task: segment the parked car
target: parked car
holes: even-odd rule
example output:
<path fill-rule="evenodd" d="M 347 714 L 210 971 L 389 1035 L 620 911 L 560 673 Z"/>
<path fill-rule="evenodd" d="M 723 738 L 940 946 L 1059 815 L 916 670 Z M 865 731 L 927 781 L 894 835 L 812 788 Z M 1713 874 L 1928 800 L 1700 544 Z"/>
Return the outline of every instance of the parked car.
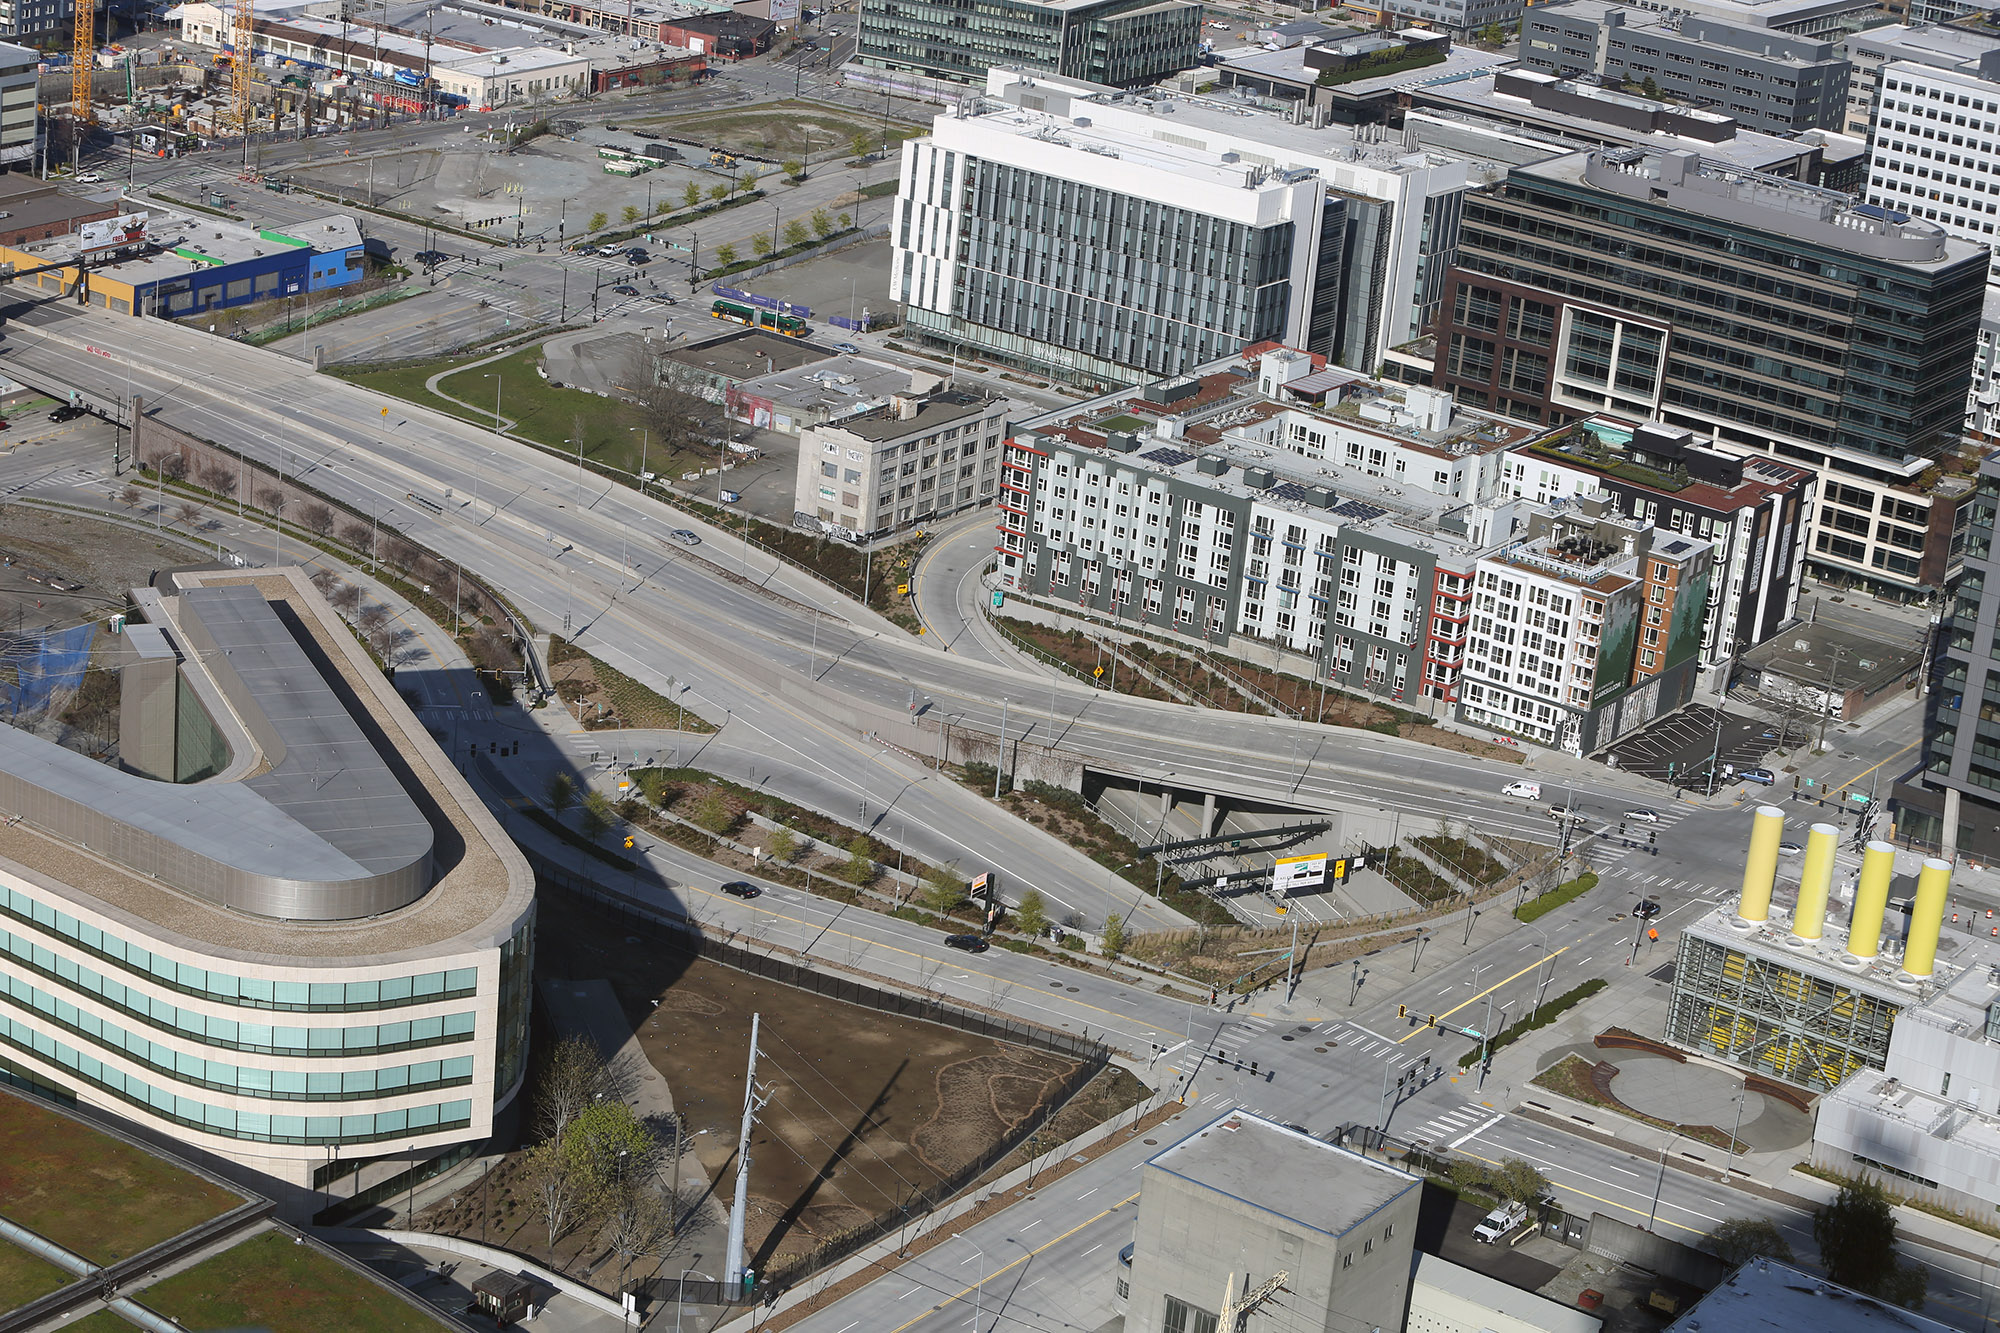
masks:
<path fill-rule="evenodd" d="M 79 405 L 73 404 L 61 404 L 49 412 L 49 421 L 59 423 L 66 422 L 87 415 L 86 409 Z"/>
<path fill-rule="evenodd" d="M 1743 769 L 1736 774 L 1737 779 L 1744 782 L 1767 786 L 1774 785 L 1776 778 L 1770 770 L 1761 768 Z"/>
<path fill-rule="evenodd" d="M 670 532 L 669 536 L 675 541 L 690 547 L 701 544 L 701 537 L 691 530 L 683 529 L 675 529 Z"/>
<path fill-rule="evenodd" d="M 946 937 L 944 941 L 948 947 L 972 953 L 982 953 L 988 950 L 990 945 L 983 937 L 973 934 L 954 934 Z"/>
<path fill-rule="evenodd" d="M 1527 1220 L 1528 1212 L 1525 1204 L 1515 1200 L 1492 1210 L 1473 1227 L 1475 1239 L 1481 1243 L 1493 1243 L 1509 1234 Z"/>
<path fill-rule="evenodd" d="M 635 130 L 631 132 L 637 137 L 645 140 L 656 141 L 661 137 L 657 134 L 643 130 Z"/>
<path fill-rule="evenodd" d="M 745 899 L 755 898 L 760 895 L 761 889 L 757 886 L 745 881 L 738 880 L 724 883 L 720 886 L 722 891 L 733 896 Z"/>
<path fill-rule="evenodd" d="M 1502 788 L 1502 795 L 1538 802 L 1541 798 L 1541 785 L 1535 782 L 1521 781 L 1511 781 Z"/>
<path fill-rule="evenodd" d="M 628 284 L 622 284 L 612 287 L 614 295 L 630 297 L 640 295 L 639 290 L 635 287 Z"/>
<path fill-rule="evenodd" d="M 1622 812 L 1621 819 L 1652 824 L 1661 824 L 1661 817 L 1657 812 L 1650 809 L 1636 808 Z"/>
<path fill-rule="evenodd" d="M 1801 844 L 1787 841 L 1780 843 L 1777 850 L 1780 855 L 1788 856 L 1802 854 L 1803 848 Z"/>
<path fill-rule="evenodd" d="M 841 342 L 833 345 L 833 350 L 841 354 L 852 355 L 860 353 L 860 347 L 850 342 Z"/>

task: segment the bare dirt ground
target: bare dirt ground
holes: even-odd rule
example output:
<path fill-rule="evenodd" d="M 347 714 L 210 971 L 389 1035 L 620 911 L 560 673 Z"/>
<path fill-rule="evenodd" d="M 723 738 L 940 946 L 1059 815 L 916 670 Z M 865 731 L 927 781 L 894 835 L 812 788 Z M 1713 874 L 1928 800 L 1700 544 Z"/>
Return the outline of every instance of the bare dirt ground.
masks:
<path fill-rule="evenodd" d="M 653 1065 L 667 1079 L 704 1169 L 722 1192 L 730 1188 L 743 1098 L 751 1013 L 762 1014 L 758 1083 L 771 1093 L 752 1143 L 752 1182 L 747 1237 L 753 1268 L 763 1271 L 889 1211 L 980 1157 L 1043 1106 L 1075 1066 L 1059 1057 L 819 997 L 691 957 L 619 913 L 561 896 L 542 914 L 536 966 L 547 977 L 603 977 L 611 983 Z M 548 1258 L 536 1212 L 521 1191 L 509 1191 L 506 1206 L 489 1220 L 491 1239 L 526 1253 Z M 563 1246 L 557 1261 L 566 1266 L 592 1245 L 585 1241 Z"/>
<path fill-rule="evenodd" d="M 184 542 L 178 535 L 137 532 L 77 515 L 59 513 L 19 504 L 0 504 L 0 557 L 9 562 L 0 566 L 0 632 L 14 633 L 72 626 L 94 619 L 102 620 L 123 606 L 126 590 L 145 584 L 156 569 L 203 560 L 205 552 Z M 50 574 L 81 587 L 73 591 L 61 592 L 35 577 Z"/>

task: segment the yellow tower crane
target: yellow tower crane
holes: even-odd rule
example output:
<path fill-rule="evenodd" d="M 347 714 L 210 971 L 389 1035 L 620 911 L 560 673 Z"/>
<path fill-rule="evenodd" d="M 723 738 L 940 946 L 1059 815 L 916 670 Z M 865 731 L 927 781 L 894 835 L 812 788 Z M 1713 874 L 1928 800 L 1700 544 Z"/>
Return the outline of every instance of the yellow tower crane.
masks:
<path fill-rule="evenodd" d="M 91 78 L 95 63 L 94 22 L 96 0 L 75 0 L 74 34 L 72 56 L 72 118 L 79 124 L 88 124 L 93 118 L 91 95 Z"/>
<path fill-rule="evenodd" d="M 253 45 L 253 0 L 235 0 L 234 27 L 234 59 L 232 67 L 232 79 L 235 116 L 242 131 L 247 136 L 251 128 L 251 104 Z"/>

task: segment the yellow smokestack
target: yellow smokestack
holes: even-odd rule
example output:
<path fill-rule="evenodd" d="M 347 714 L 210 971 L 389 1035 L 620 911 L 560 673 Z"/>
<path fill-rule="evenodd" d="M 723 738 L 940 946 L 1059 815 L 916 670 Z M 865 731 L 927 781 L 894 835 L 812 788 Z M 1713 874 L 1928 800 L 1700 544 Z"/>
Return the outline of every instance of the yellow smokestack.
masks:
<path fill-rule="evenodd" d="M 1894 847 L 1887 842 L 1877 840 L 1869 842 L 1865 850 L 1850 922 L 1848 953 L 1855 958 L 1866 960 L 1875 958 L 1879 953 L 1879 946 L 1894 858 Z"/>
<path fill-rule="evenodd" d="M 1784 827 L 1783 810 L 1767 805 L 1756 810 L 1739 901 L 1738 918 L 1751 923 L 1759 923 L 1768 920 L 1779 845 Z"/>
<path fill-rule="evenodd" d="M 1839 832 L 1835 826 L 1817 822 L 1810 828 L 1804 860 L 1801 883 L 1793 921 L 1793 934 L 1801 940 L 1818 940 L 1822 938 L 1825 913 L 1830 894 Z"/>
<path fill-rule="evenodd" d="M 1951 877 L 1951 862 L 1928 857 L 1921 868 L 1904 955 L 1903 971 L 1913 977 L 1926 978 L 1932 974 Z"/>

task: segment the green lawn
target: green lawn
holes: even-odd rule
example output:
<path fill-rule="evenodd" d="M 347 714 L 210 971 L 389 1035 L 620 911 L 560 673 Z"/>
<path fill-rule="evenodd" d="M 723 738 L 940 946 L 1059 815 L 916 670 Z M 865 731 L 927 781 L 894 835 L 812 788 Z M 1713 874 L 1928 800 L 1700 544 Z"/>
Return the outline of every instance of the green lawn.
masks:
<path fill-rule="evenodd" d="M 133 1255 L 243 1202 L 241 1197 L 169 1163 L 61 1115 L 27 1098 L 0 1094 L 0 1215 L 97 1262 L 107 1264 Z"/>
<path fill-rule="evenodd" d="M 779 160 L 804 157 L 809 151 L 815 164 L 831 156 L 848 158 L 852 139 L 859 133 L 868 136 L 872 148 L 880 149 L 885 139 L 883 118 L 836 111 L 807 102 L 785 101 L 738 111 L 714 112 L 633 122 L 653 127 L 668 127 L 676 134 L 736 150 Z M 886 138 L 891 143 L 929 133 L 928 128 L 914 128 L 891 122 L 886 126 Z M 776 169 L 759 163 L 747 164 L 766 172 Z"/>
<path fill-rule="evenodd" d="M 646 439 L 644 413 L 635 405 L 574 389 L 553 387 L 536 372 L 542 354 L 538 344 L 477 368 L 459 369 L 480 358 L 460 358 L 378 370 L 339 372 L 348 381 L 488 427 L 497 386 L 501 415 L 512 423 L 511 433 L 574 457 L 576 437 L 580 428 L 586 460 L 634 474 L 640 470 L 643 444 L 645 468 L 670 478 L 696 466 L 713 465 L 708 455 L 668 455 Z M 427 392 L 425 382 L 441 371 L 454 371 L 439 382 L 439 389 L 475 406 L 465 408 Z"/>
<path fill-rule="evenodd" d="M 8 1243 L 0 1242 L 0 1311 L 14 1309 L 74 1281 L 72 1275 Z"/>
<path fill-rule="evenodd" d="M 62 1333 L 133 1333 L 135 1326 L 109 1310 L 101 1309 L 84 1318 L 64 1325 Z"/>
<path fill-rule="evenodd" d="M 298 1244 L 281 1232 L 267 1231 L 181 1272 L 131 1294 L 143 1304 L 191 1329 L 260 1328 L 279 1333 L 431 1333 L 444 1322 L 433 1318 L 309 1246 Z"/>

